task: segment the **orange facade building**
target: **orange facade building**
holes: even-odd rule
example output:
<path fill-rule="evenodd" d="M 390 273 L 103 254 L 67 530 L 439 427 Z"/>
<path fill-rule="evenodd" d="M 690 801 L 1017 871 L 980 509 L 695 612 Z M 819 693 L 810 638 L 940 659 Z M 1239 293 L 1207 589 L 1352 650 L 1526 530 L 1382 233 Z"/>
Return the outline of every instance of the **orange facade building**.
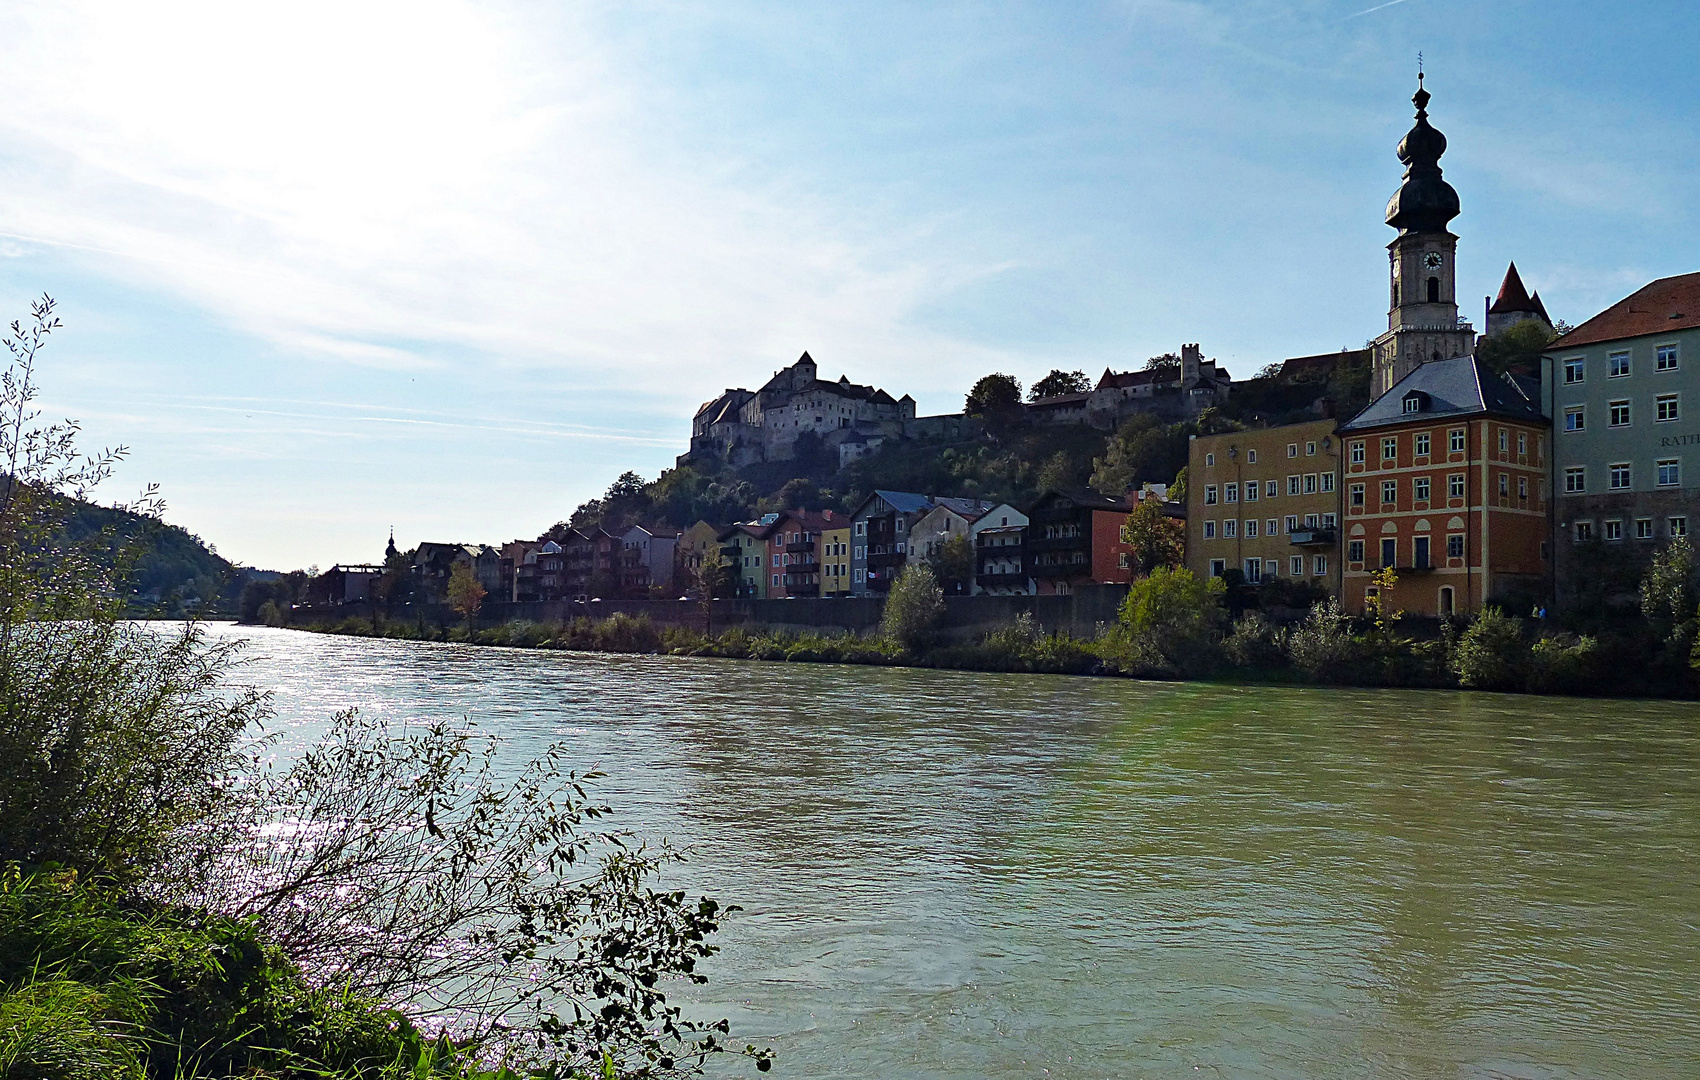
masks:
<path fill-rule="evenodd" d="M 1375 572 L 1390 566 L 1398 575 L 1392 605 L 1411 614 L 1433 616 L 1478 611 L 1489 601 L 1517 608 L 1544 601 L 1548 582 L 1548 488 L 1549 426 L 1539 407 L 1539 387 L 1497 375 L 1470 355 L 1418 365 L 1338 431 L 1344 450 L 1342 553 L 1344 566 L 1342 601 L 1349 611 L 1363 612 Z"/>

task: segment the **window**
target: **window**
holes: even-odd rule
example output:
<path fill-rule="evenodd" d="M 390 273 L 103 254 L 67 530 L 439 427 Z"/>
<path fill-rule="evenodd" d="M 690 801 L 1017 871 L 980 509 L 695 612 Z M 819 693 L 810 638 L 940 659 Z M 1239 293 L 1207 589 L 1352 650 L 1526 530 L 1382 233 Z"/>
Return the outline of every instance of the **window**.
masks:
<path fill-rule="evenodd" d="M 1585 381 L 1585 358 L 1572 358 L 1564 361 L 1564 383 L 1569 384 L 1581 383 Z"/>
<path fill-rule="evenodd" d="M 1212 559 L 1209 564 L 1209 570 L 1211 578 L 1219 578 L 1224 576 L 1225 572 L 1225 560 L 1219 559 Z"/>
<path fill-rule="evenodd" d="M 1430 569 L 1430 538 L 1426 536 L 1416 536 L 1413 541 L 1413 567 L 1417 569 Z"/>
<path fill-rule="evenodd" d="M 777 567 L 781 566 L 781 556 L 777 554 L 772 556 L 772 566 Z"/>
<path fill-rule="evenodd" d="M 1662 422 L 1675 421 L 1680 419 L 1679 410 L 1679 396 L 1675 394 L 1666 394 L 1655 397 L 1655 422 Z"/>
<path fill-rule="evenodd" d="M 906 520 L 900 517 L 896 519 L 895 528 L 896 531 L 900 532 L 905 530 Z"/>
<path fill-rule="evenodd" d="M 1320 475 L 1320 489 L 1323 493 L 1335 491 L 1335 477 L 1333 473 L 1324 473 Z"/>
<path fill-rule="evenodd" d="M 1205 463 L 1206 467 L 1213 467 L 1215 463 L 1215 457 L 1214 453 L 1207 453 L 1205 456 Z"/>
<path fill-rule="evenodd" d="M 854 534 L 857 536 L 862 536 L 866 535 L 866 521 L 857 521 L 855 524 L 855 530 Z"/>
<path fill-rule="evenodd" d="M 1427 477 L 1419 477 L 1414 480 L 1414 499 L 1422 501 L 1426 501 L 1430 499 L 1430 479 Z"/>
<path fill-rule="evenodd" d="M 863 569 L 858 568 L 854 570 L 853 579 L 855 583 L 863 583 L 865 579 L 865 573 Z"/>
<path fill-rule="evenodd" d="M 1384 568 L 1396 566 L 1397 546 L 1396 538 L 1382 538 L 1381 545 L 1381 558 L 1380 565 Z"/>
<path fill-rule="evenodd" d="M 1397 496 L 1397 482 L 1392 480 L 1387 480 L 1382 483 L 1381 494 L 1381 500 L 1383 504 L 1390 504 L 1396 502 Z"/>
<path fill-rule="evenodd" d="M 1585 430 L 1585 416 L 1584 407 L 1579 406 L 1565 408 L 1564 427 L 1565 432 L 1579 432 Z"/>
<path fill-rule="evenodd" d="M 1214 485 L 1206 485 L 1205 490 L 1205 505 L 1216 505 L 1218 501 L 1217 494 L 1217 487 Z"/>
<path fill-rule="evenodd" d="M 1317 474 L 1304 474 L 1304 494 L 1313 494 L 1317 492 L 1318 486 L 1318 478 Z"/>
<path fill-rule="evenodd" d="M 1286 531 L 1290 534 L 1298 530 L 1300 521 L 1298 515 L 1290 515 L 1285 518 Z"/>
<path fill-rule="evenodd" d="M 1631 404 L 1629 400 L 1617 400 L 1609 402 L 1609 427 L 1625 427 L 1631 425 Z"/>
<path fill-rule="evenodd" d="M 856 546 L 853 557 L 857 559 L 865 558 L 866 554 L 866 550 L 865 546 Z"/>
<path fill-rule="evenodd" d="M 1314 514 L 1306 514 L 1304 524 L 1306 529 L 1313 530 L 1317 529 L 1320 524 L 1318 515 Z"/>
<path fill-rule="evenodd" d="M 1419 456 L 1428 456 L 1431 451 L 1431 442 L 1430 433 L 1418 433 L 1415 438 L 1415 454 Z"/>
<path fill-rule="evenodd" d="M 1639 540 L 1647 540 L 1652 539 L 1654 534 L 1652 519 L 1637 519 L 1635 523 L 1635 537 Z"/>
<path fill-rule="evenodd" d="M 1234 519 L 1229 519 L 1222 522 L 1222 536 L 1225 538 L 1236 538 L 1238 522 Z"/>
<path fill-rule="evenodd" d="M 1662 459 L 1656 462 L 1657 484 L 1661 487 L 1678 486 L 1680 482 L 1680 464 L 1679 459 Z"/>
<path fill-rule="evenodd" d="M 1297 577 L 1303 574 L 1304 556 L 1291 556 L 1289 560 L 1289 570 L 1290 576 Z"/>
<path fill-rule="evenodd" d="M 1509 494 L 1509 477 L 1507 473 L 1502 472 L 1498 474 L 1498 492 L 1501 497 L 1507 497 Z"/>
<path fill-rule="evenodd" d="M 1609 474 L 1609 488 L 1613 490 L 1623 490 L 1631 488 L 1631 464 L 1626 462 L 1612 463 L 1608 468 Z"/>
<path fill-rule="evenodd" d="M 1313 574 L 1317 576 L 1327 575 L 1328 570 L 1328 560 L 1327 556 L 1321 555 L 1313 556 Z"/>
<path fill-rule="evenodd" d="M 1298 447 L 1297 443 L 1292 443 L 1287 445 L 1287 455 L 1289 459 L 1298 457 Z"/>
<path fill-rule="evenodd" d="M 1427 280 L 1427 295 L 1429 303 L 1440 303 L 1440 282 L 1438 277 L 1429 277 Z"/>
<path fill-rule="evenodd" d="M 1356 507 L 1360 507 L 1364 505 L 1365 498 L 1365 485 L 1359 483 L 1350 486 L 1350 505 Z"/>
<path fill-rule="evenodd" d="M 1247 454 L 1247 464 L 1256 463 L 1257 459 L 1257 451 L 1254 449 L 1248 449 Z"/>
<path fill-rule="evenodd" d="M 1208 520 L 1203 523 L 1203 539 L 1214 539 L 1216 536 L 1216 522 L 1212 520 Z"/>
<path fill-rule="evenodd" d="M 1449 451 L 1453 453 L 1461 453 L 1465 451 L 1466 441 L 1466 433 L 1465 429 L 1453 429 L 1449 431 Z"/>
<path fill-rule="evenodd" d="M 1265 495 L 1269 498 L 1274 498 L 1278 496 L 1278 481 L 1271 479 L 1266 482 Z"/>
<path fill-rule="evenodd" d="M 1360 540 L 1351 540 L 1348 545 L 1348 561 L 1356 563 L 1361 563 L 1364 559 L 1364 541 Z"/>
<path fill-rule="evenodd" d="M 1609 357 L 1610 377 L 1614 378 L 1627 377 L 1631 372 L 1630 353 L 1626 351 L 1611 353 Z"/>
<path fill-rule="evenodd" d="M 1403 413 L 1412 414 L 1419 412 L 1421 408 L 1421 399 L 1414 394 L 1407 396 L 1403 401 Z"/>
<path fill-rule="evenodd" d="M 1257 501 L 1259 493 L 1259 484 L 1255 481 L 1246 482 L 1245 489 L 1245 497 L 1246 501 Z"/>
<path fill-rule="evenodd" d="M 1465 537 L 1461 534 L 1452 534 L 1447 537 L 1447 554 L 1449 558 L 1462 558 L 1464 554 L 1464 547 Z"/>
<path fill-rule="evenodd" d="M 1365 461 L 1365 443 L 1361 441 L 1354 441 L 1350 447 L 1350 459 L 1352 464 L 1363 464 Z"/>
<path fill-rule="evenodd" d="M 1506 429 L 1500 428 L 1497 433 L 1498 437 L 1498 449 L 1501 454 L 1508 452 L 1508 433 Z"/>
<path fill-rule="evenodd" d="M 1244 560 L 1244 575 L 1247 583 L 1255 585 L 1262 583 L 1262 558 L 1253 558 Z"/>
<path fill-rule="evenodd" d="M 1273 518 L 1265 520 L 1266 536 L 1274 536 L 1279 535 L 1280 529 L 1280 523 L 1279 519 Z"/>
<path fill-rule="evenodd" d="M 1388 460 L 1397 459 L 1397 437 L 1387 437 L 1382 440 L 1382 460 Z"/>
<path fill-rule="evenodd" d="M 1661 345 L 1656 350 L 1655 371 L 1662 371 L 1676 370 L 1678 366 L 1678 345 Z"/>
<path fill-rule="evenodd" d="M 1312 441 L 1308 441 L 1305 445 L 1305 452 L 1307 456 L 1313 456 L 1316 454 L 1317 446 L 1316 442 Z"/>
<path fill-rule="evenodd" d="M 1327 513 L 1322 515 L 1322 527 L 1331 529 L 1337 526 L 1337 515 L 1333 513 Z"/>
<path fill-rule="evenodd" d="M 771 585 L 775 587 L 779 586 L 781 581 L 781 575 L 773 573 Z"/>
<path fill-rule="evenodd" d="M 1448 490 L 1449 498 L 1456 499 L 1461 499 L 1465 498 L 1466 480 L 1465 474 L 1450 474 L 1448 478 Z"/>
<path fill-rule="evenodd" d="M 1673 538 L 1687 535 L 1687 520 L 1685 516 L 1673 516 L 1668 519 L 1668 535 Z"/>
<path fill-rule="evenodd" d="M 1528 439 L 1527 434 L 1519 432 L 1517 438 L 1517 452 L 1520 457 L 1526 456 L 1527 452 Z"/>
<path fill-rule="evenodd" d="M 1592 522 L 1586 521 L 1579 521 L 1574 524 L 1574 535 L 1575 541 L 1579 543 L 1591 540 L 1593 533 Z"/>
<path fill-rule="evenodd" d="M 1260 523 L 1257 519 L 1247 519 L 1244 524 L 1244 536 L 1247 538 L 1254 538 L 1258 536 Z"/>
<path fill-rule="evenodd" d="M 1519 475 L 1517 483 L 1519 499 L 1526 500 L 1529 494 L 1528 487 L 1528 477 Z"/>
<path fill-rule="evenodd" d="M 1608 520 L 1603 523 L 1603 536 L 1606 541 L 1621 541 L 1623 537 L 1622 520 Z"/>
<path fill-rule="evenodd" d="M 1295 496 L 1300 494 L 1300 477 L 1296 475 L 1292 475 L 1287 478 L 1287 494 L 1290 496 Z"/>
<path fill-rule="evenodd" d="M 1237 503 L 1239 494 L 1239 485 L 1235 483 L 1224 484 L 1224 501 L 1228 503 Z"/>
<path fill-rule="evenodd" d="M 1565 493 L 1581 493 L 1586 490 L 1585 477 L 1585 467 L 1578 466 L 1576 467 L 1566 467 L 1565 472 Z"/>

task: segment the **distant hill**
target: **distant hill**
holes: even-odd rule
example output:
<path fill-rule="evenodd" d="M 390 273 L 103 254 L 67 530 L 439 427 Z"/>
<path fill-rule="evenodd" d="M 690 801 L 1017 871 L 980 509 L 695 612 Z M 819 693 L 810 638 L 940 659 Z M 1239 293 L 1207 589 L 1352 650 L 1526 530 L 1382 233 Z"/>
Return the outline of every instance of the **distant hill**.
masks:
<path fill-rule="evenodd" d="M 63 535 L 69 544 L 97 543 L 103 533 L 112 537 L 108 550 L 114 555 L 124 545 L 135 543 L 143 548 L 133 578 L 128 584 L 131 594 L 130 606 L 134 614 L 176 618 L 193 612 L 220 615 L 232 613 L 243 586 L 254 572 L 231 564 L 186 529 L 140 515 L 89 503 L 66 500 L 72 504 L 67 508 Z"/>

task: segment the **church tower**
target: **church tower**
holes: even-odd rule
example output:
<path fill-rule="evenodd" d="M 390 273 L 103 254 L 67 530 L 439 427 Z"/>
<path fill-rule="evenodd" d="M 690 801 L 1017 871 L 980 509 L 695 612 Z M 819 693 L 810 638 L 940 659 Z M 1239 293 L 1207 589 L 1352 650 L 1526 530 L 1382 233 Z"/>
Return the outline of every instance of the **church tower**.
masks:
<path fill-rule="evenodd" d="M 1472 353 L 1474 345 L 1474 329 L 1458 317 L 1455 271 L 1456 237 L 1446 226 L 1461 211 L 1457 192 L 1443 179 L 1439 161 L 1447 146 L 1445 136 L 1429 124 L 1426 107 L 1432 96 L 1422 86 L 1423 75 L 1419 73 L 1419 87 L 1412 100 L 1416 106 L 1415 125 L 1399 143 L 1396 155 L 1406 167 L 1403 184 L 1388 203 L 1385 222 L 1400 231 L 1388 248 L 1390 255 L 1390 304 L 1388 330 L 1375 340 L 1372 397 L 1379 397 L 1419 364 Z"/>

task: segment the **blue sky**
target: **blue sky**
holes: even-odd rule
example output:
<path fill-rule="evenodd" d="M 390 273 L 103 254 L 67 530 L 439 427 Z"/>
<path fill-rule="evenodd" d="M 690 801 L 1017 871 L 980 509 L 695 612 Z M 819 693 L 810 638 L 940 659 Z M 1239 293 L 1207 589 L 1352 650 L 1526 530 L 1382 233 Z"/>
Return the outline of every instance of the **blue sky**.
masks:
<path fill-rule="evenodd" d="M 914 394 L 923 413 L 955 410 L 974 377 L 1000 369 L 1029 382 L 1051 368 L 1124 368 L 1193 340 L 1242 378 L 1278 358 L 1360 345 L 1386 325 L 1385 203 L 1400 181 L 1393 148 L 1410 122 L 1416 53 L 1425 54 L 1433 120 L 1450 138 L 1446 175 L 1460 193 L 1460 296 L 1492 293 L 1511 258 L 1557 317 L 1577 322 L 1657 276 L 1694 271 L 1700 99 L 1689 84 L 1700 15 L 1692 4 L 1413 0 L 951 4 L 429 3 L 399 4 L 22 4 L 0 6 L 9 62 L 0 70 L 0 297 L 17 316 L 43 290 L 59 298 L 65 323 L 44 374 L 48 412 L 82 420 L 89 444 L 134 448 L 108 497 L 160 482 L 175 520 L 243 563 L 281 568 L 376 558 L 392 524 L 404 546 L 426 539 L 494 542 L 535 535 L 629 467 L 653 477 L 683 448 L 693 407 L 728 385 L 755 386 L 807 348 L 826 372 Z"/>

